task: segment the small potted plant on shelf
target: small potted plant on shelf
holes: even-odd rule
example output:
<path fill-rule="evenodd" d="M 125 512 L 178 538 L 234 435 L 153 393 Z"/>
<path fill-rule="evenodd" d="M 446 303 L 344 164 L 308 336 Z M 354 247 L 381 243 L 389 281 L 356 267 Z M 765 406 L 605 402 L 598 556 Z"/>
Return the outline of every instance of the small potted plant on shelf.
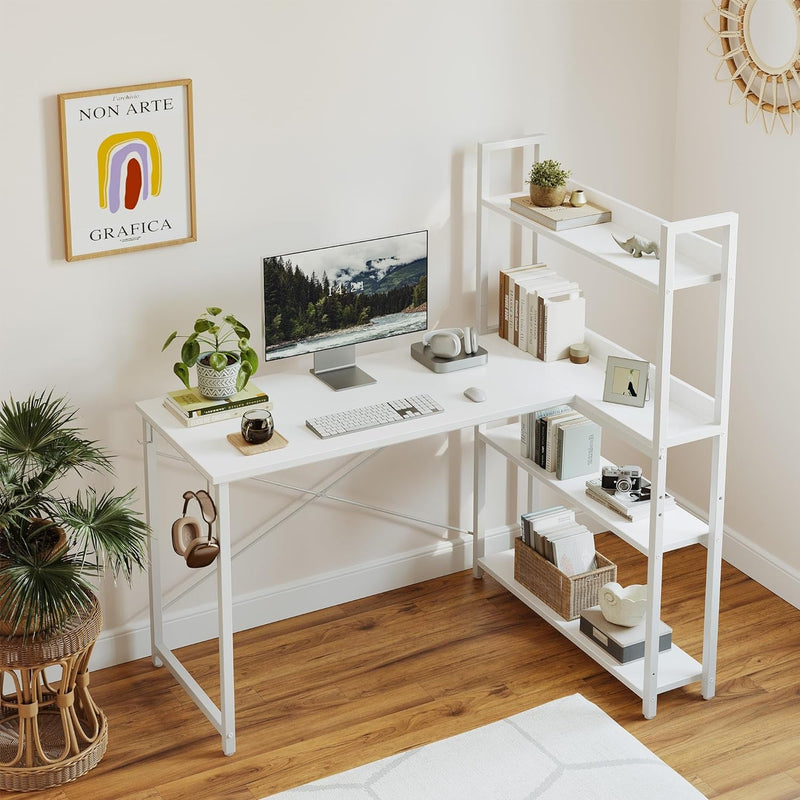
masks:
<path fill-rule="evenodd" d="M 550 207 L 561 205 L 564 201 L 566 194 L 566 182 L 572 172 L 563 168 L 560 162 L 549 159 L 535 162 L 531 167 L 527 182 L 530 184 L 530 195 L 531 201 L 535 206 Z"/>
<path fill-rule="evenodd" d="M 134 491 L 119 496 L 111 491 L 100 494 L 91 486 L 68 497 L 61 490 L 62 479 L 79 477 L 89 472 L 114 474 L 110 457 L 97 443 L 81 437 L 82 430 L 73 426 L 75 412 L 68 407 L 66 400 L 43 392 L 20 402 L 11 400 L 0 403 L 0 635 L 30 637 L 42 632 L 54 637 L 77 615 L 88 613 L 95 603 L 91 579 L 102 575 L 107 567 L 116 579 L 122 575 L 130 584 L 134 570 L 144 570 L 147 558 L 147 525 L 129 505 Z"/>
<path fill-rule="evenodd" d="M 230 397 L 243 389 L 258 366 L 258 356 L 249 343 L 250 333 L 247 327 L 231 314 L 224 314 L 219 307 L 207 307 L 204 313 L 195 321 L 193 332 L 186 337 L 181 348 L 181 360 L 174 364 L 173 370 L 186 387 L 190 389 L 189 370 L 196 365 L 198 390 L 203 396 L 216 399 Z M 179 336 L 175 330 L 170 334 L 162 347 L 162 352 Z"/>

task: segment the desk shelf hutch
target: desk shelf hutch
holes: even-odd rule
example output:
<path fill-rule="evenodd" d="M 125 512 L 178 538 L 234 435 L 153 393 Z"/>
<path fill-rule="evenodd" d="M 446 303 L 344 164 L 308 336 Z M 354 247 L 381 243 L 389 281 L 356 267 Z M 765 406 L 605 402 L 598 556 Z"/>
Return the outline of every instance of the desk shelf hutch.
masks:
<path fill-rule="evenodd" d="M 657 694 L 700 680 L 705 699 L 714 696 L 717 642 L 734 287 L 738 215 L 728 212 L 670 223 L 582 184 L 588 200 L 613 211 L 611 222 L 561 231 L 554 231 L 510 210 L 510 197 L 525 192 L 525 188 L 500 196 L 490 194 L 494 161 L 504 153 L 511 157 L 522 155 L 525 165 L 539 159 L 542 134 L 478 145 L 478 191 L 476 312 L 480 333 L 489 335 L 489 273 L 499 267 L 489 257 L 489 217 L 497 214 L 530 233 L 534 262 L 539 237 L 545 237 L 658 295 L 658 346 L 651 372 L 652 397 L 643 409 L 603 402 L 603 377 L 607 355 L 637 357 L 592 331 L 585 332 L 597 375 L 595 389 L 578 388 L 568 404 L 641 452 L 655 499 L 648 519 L 631 523 L 585 496 L 585 477 L 561 481 L 519 454 L 519 425 L 476 426 L 474 503 L 475 575 L 487 572 L 640 697 L 645 718 L 656 716 Z M 483 556 L 486 453 L 490 447 L 529 476 L 529 486 L 544 484 L 559 495 L 564 503 L 586 513 L 648 557 L 648 605 L 646 615 L 645 659 L 621 665 L 579 631 L 579 621 L 566 621 L 514 579 L 513 550 Z M 663 654 L 658 652 L 656 631 L 661 609 L 663 553 L 697 543 L 707 546 L 707 560 L 702 663 L 695 660 L 676 645 Z M 674 293 L 718 282 L 719 286 L 714 395 L 708 395 L 671 374 Z M 703 440 L 711 441 L 709 514 L 707 523 L 680 507 L 663 511 L 669 448 Z M 634 233 L 659 243 L 660 257 L 632 258 L 613 243 L 612 233 L 622 241 Z M 721 231 L 721 244 L 697 233 L 712 229 Z M 534 358 L 520 352 L 520 360 Z M 558 271 L 558 262 L 548 264 Z"/>

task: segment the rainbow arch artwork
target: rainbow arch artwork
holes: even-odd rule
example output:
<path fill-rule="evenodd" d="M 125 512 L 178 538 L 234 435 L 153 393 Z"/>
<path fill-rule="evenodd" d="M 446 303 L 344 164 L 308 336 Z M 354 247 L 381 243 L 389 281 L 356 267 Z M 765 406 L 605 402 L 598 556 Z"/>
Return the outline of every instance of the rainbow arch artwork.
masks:
<path fill-rule="evenodd" d="M 162 161 L 161 151 L 156 138 L 152 133 L 143 130 L 112 134 L 103 140 L 97 150 L 99 207 L 115 214 L 122 207 L 130 211 L 152 196 L 157 196 L 161 193 Z"/>

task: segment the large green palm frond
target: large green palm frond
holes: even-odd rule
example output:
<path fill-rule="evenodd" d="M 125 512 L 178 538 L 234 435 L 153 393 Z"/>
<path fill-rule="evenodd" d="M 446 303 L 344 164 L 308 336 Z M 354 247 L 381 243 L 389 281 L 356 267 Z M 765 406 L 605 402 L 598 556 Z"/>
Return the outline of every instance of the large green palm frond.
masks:
<path fill-rule="evenodd" d="M 80 555 L 73 555 L 65 551 L 45 553 L 16 543 L 13 562 L 4 561 L 0 567 L 0 618 L 8 624 L 12 635 L 28 635 L 33 632 L 58 627 L 73 615 L 86 612 L 90 607 L 92 586 L 88 579 L 91 574 L 98 574 L 97 566 L 86 563 Z"/>
<path fill-rule="evenodd" d="M 43 492 L 51 483 L 70 471 L 97 470 L 112 472 L 111 460 L 105 451 L 94 442 L 81 437 L 79 428 L 72 426 L 76 411 L 69 409 L 65 398 L 53 398 L 51 392 L 42 392 L 23 401 L 12 400 L 0 402 L 0 453 L 5 461 L 18 471 L 19 475 L 29 481 L 29 491 Z"/>
<path fill-rule="evenodd" d="M 141 571 L 145 566 L 144 556 L 149 528 L 137 512 L 127 507 L 133 496 L 133 490 L 122 496 L 115 496 L 107 492 L 98 497 L 94 489 L 90 488 L 84 493 L 78 492 L 74 500 L 66 498 L 60 518 L 61 523 L 74 531 L 74 539 L 83 549 L 83 558 L 107 559 L 108 565 L 115 578 L 122 574 L 127 581 L 131 580 L 134 567 Z M 97 566 L 102 569 L 102 559 Z"/>

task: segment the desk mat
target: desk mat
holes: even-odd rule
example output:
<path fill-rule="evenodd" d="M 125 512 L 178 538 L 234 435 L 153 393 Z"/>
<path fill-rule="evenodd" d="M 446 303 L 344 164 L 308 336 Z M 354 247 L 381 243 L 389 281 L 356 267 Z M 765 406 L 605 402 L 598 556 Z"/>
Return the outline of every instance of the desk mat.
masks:
<path fill-rule="evenodd" d="M 269 441 L 259 444 L 251 444 L 245 441 L 241 433 L 232 433 L 227 435 L 227 439 L 241 452 L 245 455 L 251 455 L 280 449 L 288 445 L 288 441 L 276 429 Z"/>

